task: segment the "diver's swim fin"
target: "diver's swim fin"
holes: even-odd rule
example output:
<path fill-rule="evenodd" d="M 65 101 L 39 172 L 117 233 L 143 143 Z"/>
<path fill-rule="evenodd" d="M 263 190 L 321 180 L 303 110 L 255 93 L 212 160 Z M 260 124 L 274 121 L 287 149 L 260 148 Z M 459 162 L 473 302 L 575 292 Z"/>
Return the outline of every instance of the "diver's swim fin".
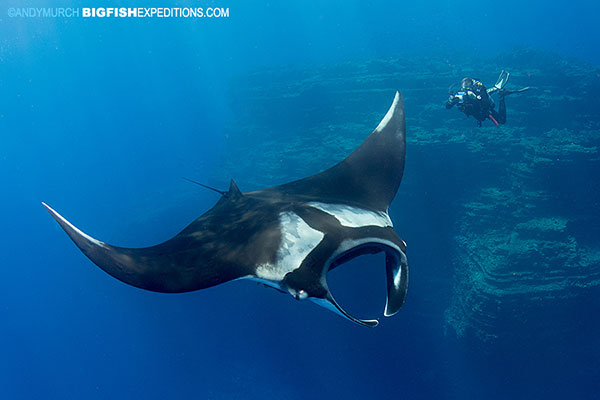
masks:
<path fill-rule="evenodd" d="M 506 85 L 510 76 L 510 73 L 504 70 L 502 70 L 494 86 L 498 90 L 499 90 L 503 89 Z"/>
<path fill-rule="evenodd" d="M 510 76 L 510 74 L 508 71 L 502 70 L 494 86 L 488 89 L 487 88 L 487 93 L 490 94 L 503 89 L 506 85 Z"/>
<path fill-rule="evenodd" d="M 499 91 L 498 94 L 499 97 L 502 98 L 511 94 L 524 92 L 530 89 L 530 87 L 525 87 L 520 89 L 514 90 L 508 90 L 504 89 Z"/>
<path fill-rule="evenodd" d="M 510 91 L 513 93 L 520 93 L 526 91 L 530 89 L 530 87 L 526 87 L 516 90 Z"/>

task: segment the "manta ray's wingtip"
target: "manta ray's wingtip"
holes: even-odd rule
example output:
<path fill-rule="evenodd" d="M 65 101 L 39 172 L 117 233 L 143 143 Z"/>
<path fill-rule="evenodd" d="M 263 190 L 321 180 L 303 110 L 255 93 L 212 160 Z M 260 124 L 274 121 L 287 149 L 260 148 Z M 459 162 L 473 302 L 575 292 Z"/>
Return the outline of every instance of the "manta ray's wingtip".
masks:
<path fill-rule="evenodd" d="M 68 232 L 66 226 L 70 225 L 70 223 L 56 211 L 54 209 L 44 202 L 40 202 L 43 206 L 48 212 L 58 223 L 64 230 Z"/>
<path fill-rule="evenodd" d="M 50 214 L 63 229 L 67 234 L 83 252 L 85 245 L 92 246 L 98 246 L 103 248 L 107 247 L 106 243 L 98 240 L 88 235 L 76 227 L 60 214 L 51 207 L 44 202 L 42 204 Z"/>
<path fill-rule="evenodd" d="M 391 108 L 394 108 L 398 106 L 398 105 L 403 106 L 403 102 L 404 102 L 402 94 L 399 90 L 396 90 L 394 100 Z"/>
<path fill-rule="evenodd" d="M 398 126 L 403 125 L 404 121 L 404 103 L 402 94 L 397 90 L 393 101 L 388 111 L 375 130 L 378 133 L 383 131 L 389 126 Z"/>
<path fill-rule="evenodd" d="M 58 220 L 58 218 L 62 218 L 56 211 L 47 204 L 46 203 L 42 201 L 41 203 L 43 206 L 53 217 L 54 218 Z"/>
<path fill-rule="evenodd" d="M 65 225 L 69 226 L 73 226 L 66 219 L 51 207 L 47 204 L 45 202 L 41 202 L 41 203 L 44 207 L 50 214 L 61 226 L 61 227 L 65 228 Z"/>

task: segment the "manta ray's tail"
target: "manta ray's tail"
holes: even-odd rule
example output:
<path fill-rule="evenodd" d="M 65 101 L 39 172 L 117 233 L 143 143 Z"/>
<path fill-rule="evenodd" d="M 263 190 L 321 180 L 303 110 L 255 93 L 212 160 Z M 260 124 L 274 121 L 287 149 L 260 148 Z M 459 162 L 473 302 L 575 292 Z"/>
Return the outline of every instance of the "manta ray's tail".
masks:
<path fill-rule="evenodd" d="M 198 185 L 207 189 L 211 190 L 220 194 L 223 196 L 226 196 L 228 192 L 220 190 L 207 185 L 185 177 L 182 177 L 182 179 L 194 184 Z"/>
<path fill-rule="evenodd" d="M 241 277 L 236 274 L 228 274 L 223 271 L 217 271 L 208 265 L 203 268 L 191 268 L 187 265 L 181 265 L 182 257 L 173 257 L 178 255 L 173 248 L 172 242 L 176 238 L 155 246 L 144 248 L 124 248 L 113 246 L 98 240 L 86 234 L 73 225 L 47 204 L 42 204 L 86 256 L 104 271 L 123 282 L 142 289 L 158 292 L 169 293 L 185 292 L 214 286 Z M 194 265 L 194 261 L 190 259 L 190 265 Z M 196 282 L 192 287 L 189 282 Z"/>

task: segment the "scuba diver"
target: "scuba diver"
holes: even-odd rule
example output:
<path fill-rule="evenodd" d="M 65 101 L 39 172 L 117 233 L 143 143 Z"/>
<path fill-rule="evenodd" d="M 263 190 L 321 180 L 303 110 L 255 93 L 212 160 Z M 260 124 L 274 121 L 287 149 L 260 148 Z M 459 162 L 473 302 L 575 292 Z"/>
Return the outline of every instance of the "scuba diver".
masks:
<path fill-rule="evenodd" d="M 508 72 L 503 70 L 500 75 L 496 83 L 492 88 L 488 89 L 478 80 L 466 77 L 461 81 L 461 89 L 454 93 L 451 92 L 449 99 L 446 103 L 446 109 L 451 109 L 454 105 L 458 105 L 458 109 L 463 112 L 468 116 L 473 116 L 478 122 L 480 128 L 484 120 L 489 119 L 497 126 L 506 122 L 506 112 L 505 97 L 510 94 L 523 92 L 529 89 L 529 86 L 518 90 L 508 90 L 504 89 L 510 75 Z M 490 95 L 498 91 L 499 104 L 498 111 L 494 110 L 495 105 Z"/>

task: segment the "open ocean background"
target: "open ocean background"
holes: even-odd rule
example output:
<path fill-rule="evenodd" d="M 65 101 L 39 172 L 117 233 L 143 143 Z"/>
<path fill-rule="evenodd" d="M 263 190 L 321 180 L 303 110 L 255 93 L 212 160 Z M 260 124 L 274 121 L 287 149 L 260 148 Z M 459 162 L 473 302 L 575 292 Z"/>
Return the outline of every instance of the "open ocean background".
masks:
<path fill-rule="evenodd" d="M 0 399 L 328 399 L 599 399 L 600 395 L 600 88 L 600 6 L 597 1 L 325 1 L 160 1 L 153 6 L 228 7 L 229 19 L 148 19 L 8 18 L 9 7 L 145 7 L 141 1 L 32 1 L 4 1 L 0 6 L 0 227 Z M 44 200 L 89 235 L 122 247 L 144 247 L 169 239 L 214 204 L 219 196 L 181 180 L 182 175 L 225 190 L 231 177 L 244 192 L 307 176 L 335 164 L 361 143 L 385 114 L 398 88 L 406 101 L 408 148 L 404 180 L 389 211 L 397 232 L 408 244 L 410 280 L 407 302 L 399 314 L 374 329 L 362 328 L 314 305 L 241 281 L 198 292 L 176 295 L 155 294 L 130 287 L 108 276 L 84 257 L 41 206 Z M 508 119 L 506 126 L 477 128 L 474 120 L 444 109 L 448 86 L 471 74 L 491 86 L 502 68 L 512 71 L 509 87 L 532 86 L 536 89 L 507 99 Z M 380 255 L 359 258 L 332 273 L 340 303 L 362 316 L 380 315 L 384 302 L 384 261 Z"/>

